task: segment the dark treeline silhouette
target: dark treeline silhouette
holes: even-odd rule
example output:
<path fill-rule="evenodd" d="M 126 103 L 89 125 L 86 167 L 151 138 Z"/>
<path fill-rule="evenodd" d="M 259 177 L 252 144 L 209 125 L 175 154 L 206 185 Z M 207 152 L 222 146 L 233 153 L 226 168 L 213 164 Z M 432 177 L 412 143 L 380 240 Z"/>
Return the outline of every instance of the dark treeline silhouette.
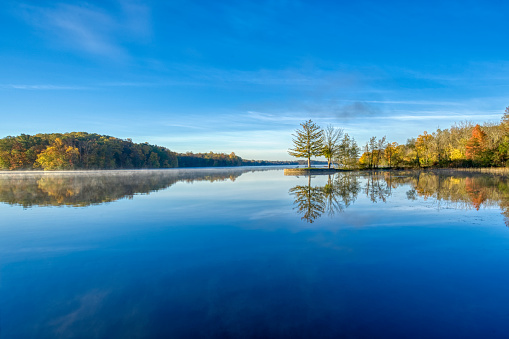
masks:
<path fill-rule="evenodd" d="M 178 155 L 178 167 L 214 167 L 219 166 L 223 167 L 234 166 L 238 166 L 242 165 L 242 159 L 234 153 L 229 154 L 208 152 L 210 153 L 196 153 L 189 152 Z"/>
<path fill-rule="evenodd" d="M 184 153 L 178 154 L 178 167 L 186 168 L 193 167 L 220 167 L 243 166 L 254 166 L 277 165 L 296 165 L 300 163 L 297 161 L 275 161 L 253 160 L 245 160 L 238 156 L 233 152 L 229 154 L 221 153 L 215 153 L 211 152 L 207 153 L 198 153 L 188 152 Z"/>

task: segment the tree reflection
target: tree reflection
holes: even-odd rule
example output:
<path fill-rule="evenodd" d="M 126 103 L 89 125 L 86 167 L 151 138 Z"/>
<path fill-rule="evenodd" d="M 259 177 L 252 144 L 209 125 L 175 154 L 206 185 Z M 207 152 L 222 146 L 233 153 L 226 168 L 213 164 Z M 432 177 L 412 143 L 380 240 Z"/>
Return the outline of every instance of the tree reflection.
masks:
<path fill-rule="evenodd" d="M 381 201 L 386 202 L 388 197 L 392 194 L 393 183 L 392 182 L 392 176 L 390 172 L 386 175 L 387 172 L 383 173 L 373 172 L 367 177 L 367 182 L 364 191 L 367 197 L 374 203 Z"/>
<path fill-rule="evenodd" d="M 451 170 L 435 170 L 429 171 L 403 173 L 391 179 L 395 186 L 404 185 L 412 187 L 406 193 L 408 200 L 415 200 L 419 197 L 426 199 L 433 198 L 439 207 L 443 204 L 452 205 L 456 208 L 480 210 L 483 207 L 499 207 L 506 218 L 506 225 L 509 225 L 509 179 L 505 176 L 482 173 L 468 173 Z M 387 182 L 389 174 L 385 174 L 385 179 Z"/>
<path fill-rule="evenodd" d="M 329 174 L 326 186 L 311 186 L 311 176 L 308 176 L 308 185 L 297 185 L 289 190 L 289 194 L 294 196 L 294 204 L 299 214 L 304 214 L 301 218 L 307 222 L 312 223 L 326 212 L 330 216 L 340 213 L 352 203 L 354 202 L 360 190 L 360 185 L 357 176 L 348 174 L 344 174 L 333 177 Z"/>
<path fill-rule="evenodd" d="M 335 176 L 329 175 L 327 182 L 324 186 L 312 186 L 310 176 L 307 185 L 296 186 L 288 192 L 295 197 L 294 204 L 299 214 L 303 214 L 302 219 L 311 223 L 326 213 L 331 216 L 341 212 L 356 200 L 358 193 L 362 191 L 372 203 L 385 202 L 392 196 L 393 189 L 400 187 L 407 187 L 406 196 L 408 200 L 426 199 L 433 199 L 439 208 L 445 205 L 449 207 L 478 210 L 484 207 L 499 207 L 506 218 L 506 225 L 509 225 L 509 179 L 504 176 L 474 173 L 467 173 L 450 170 L 436 170 L 432 171 L 421 171 L 397 172 L 391 171 L 363 173 L 342 173 Z"/>
<path fill-rule="evenodd" d="M 294 203 L 299 213 L 303 215 L 301 219 L 306 221 L 310 223 L 314 222 L 316 218 L 320 217 L 325 210 L 324 205 L 325 198 L 323 192 L 323 187 L 311 187 L 311 176 L 308 176 L 308 185 L 298 185 L 294 187 L 289 190 L 289 194 L 295 197 Z"/>
<path fill-rule="evenodd" d="M 135 194 L 147 194 L 167 188 L 180 181 L 191 183 L 195 181 L 207 181 L 212 182 L 229 180 L 233 181 L 242 174 L 251 170 L 232 169 L 230 170 L 198 170 L 194 171 L 164 170 L 142 171 L 72 172 L 61 174 L 48 173 L 42 174 L 7 174 L 0 176 L 0 202 L 16 205 L 20 205 L 26 208 L 34 206 L 70 206 L 79 207 L 110 202 L 125 198 L 132 199 Z"/>

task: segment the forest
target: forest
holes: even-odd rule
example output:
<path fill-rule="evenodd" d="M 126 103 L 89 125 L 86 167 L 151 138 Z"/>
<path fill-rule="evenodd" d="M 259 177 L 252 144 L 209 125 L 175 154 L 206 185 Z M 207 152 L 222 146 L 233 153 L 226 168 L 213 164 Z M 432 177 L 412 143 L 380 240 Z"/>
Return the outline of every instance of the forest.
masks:
<path fill-rule="evenodd" d="M 70 133 L 62 133 L 10 136 L 0 139 L 0 169 L 7 170 L 29 170 L 33 169 L 56 170 L 99 169 L 131 169 L 154 168 L 199 167 L 253 165 L 296 164 L 298 162 L 276 162 L 245 160 L 233 153 L 229 154 L 219 153 L 187 153 L 181 154 L 171 151 L 167 148 L 146 143 L 135 143 L 130 139 L 125 140 L 109 136 L 83 132 L 72 132 Z"/>
<path fill-rule="evenodd" d="M 332 126 L 322 129 L 310 120 L 301 124 L 301 128 L 295 132 L 293 141 L 294 147 L 289 150 L 289 155 L 309 159 L 322 156 L 328 159 L 329 167 L 334 164 L 336 168 L 365 169 L 390 168 L 467 167 L 509 167 L 509 107 L 507 107 L 499 123 L 485 123 L 481 125 L 467 121 L 458 123 L 447 129 L 438 129 L 430 133 L 426 131 L 415 137 L 410 138 L 403 144 L 392 142 L 385 136 L 378 138 L 374 136 L 370 138 L 363 147 L 359 147 L 342 129 L 337 129 Z"/>
<path fill-rule="evenodd" d="M 177 154 L 163 147 L 151 145 L 147 143 L 138 144 L 129 139 L 125 140 L 103 135 L 80 132 L 73 132 L 69 133 L 60 133 L 11 136 L 0 139 L 0 168 L 12 170 L 31 169 L 57 170 L 80 169 L 156 168 L 178 167 L 178 159 Z"/>

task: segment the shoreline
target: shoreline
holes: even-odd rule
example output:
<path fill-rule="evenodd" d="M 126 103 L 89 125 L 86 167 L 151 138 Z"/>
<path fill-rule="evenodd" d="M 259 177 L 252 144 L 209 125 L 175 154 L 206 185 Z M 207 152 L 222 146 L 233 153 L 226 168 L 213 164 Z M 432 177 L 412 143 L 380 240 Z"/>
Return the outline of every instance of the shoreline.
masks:
<path fill-rule="evenodd" d="M 509 176 L 509 167 L 484 167 L 476 168 L 472 167 L 470 168 L 466 167 L 448 168 L 429 167 L 423 168 L 388 168 L 366 169 L 353 169 L 321 168 L 311 168 L 288 168 L 284 169 L 284 175 L 294 176 L 307 175 L 333 174 L 343 172 L 396 172 L 407 171 L 430 172 L 450 172 L 473 173 L 479 173 L 503 176 Z"/>

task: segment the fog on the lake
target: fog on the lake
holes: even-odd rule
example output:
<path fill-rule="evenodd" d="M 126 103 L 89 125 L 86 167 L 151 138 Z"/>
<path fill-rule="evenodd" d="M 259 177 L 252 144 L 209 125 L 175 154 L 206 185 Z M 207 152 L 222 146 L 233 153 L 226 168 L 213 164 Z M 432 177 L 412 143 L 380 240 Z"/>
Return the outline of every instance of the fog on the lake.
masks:
<path fill-rule="evenodd" d="M 450 170 L 436 170 L 432 171 L 394 171 L 342 172 L 335 174 L 301 176 L 299 184 L 287 191 L 294 200 L 294 211 L 301 216 L 303 221 L 311 223 L 323 216 L 332 217 L 342 212 L 355 202 L 359 195 L 365 195 L 373 203 L 385 202 L 390 199 L 394 189 L 404 186 L 408 200 L 433 198 L 437 208 L 477 209 L 496 206 L 502 210 L 503 214 L 509 217 L 509 181 L 505 176 L 476 173 L 468 173 Z M 201 181 L 212 182 L 229 180 L 233 182 L 240 176 L 247 172 L 270 170 L 270 168 L 230 168 L 224 169 L 168 170 L 83 171 L 55 172 L 24 172 L 0 174 L 0 202 L 27 208 L 35 206 L 65 206 L 82 207 L 110 202 L 125 198 L 132 199 L 135 195 L 148 194 L 169 188 L 178 182 L 192 183 Z M 313 183 L 321 177 L 326 177 L 326 181 L 320 180 L 319 184 Z"/>

